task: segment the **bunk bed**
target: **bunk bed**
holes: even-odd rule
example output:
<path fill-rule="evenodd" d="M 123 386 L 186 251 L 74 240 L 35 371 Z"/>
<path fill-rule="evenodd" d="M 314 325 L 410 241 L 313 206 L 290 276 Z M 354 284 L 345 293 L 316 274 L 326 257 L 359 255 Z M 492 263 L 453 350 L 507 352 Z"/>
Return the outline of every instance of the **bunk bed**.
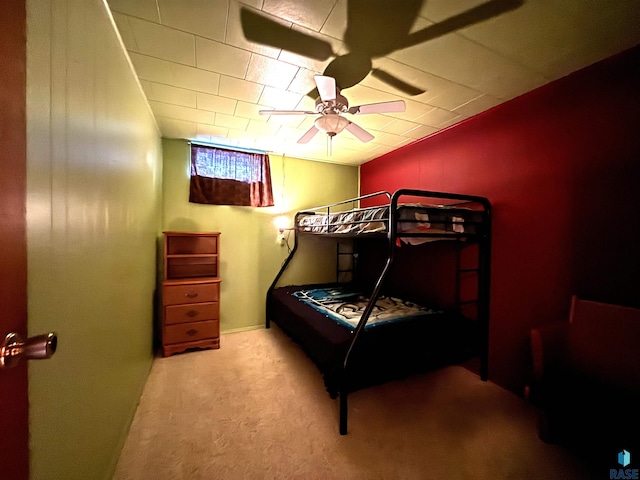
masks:
<path fill-rule="evenodd" d="M 339 432 L 343 435 L 347 434 L 348 396 L 353 391 L 427 370 L 462 362 L 474 357 L 480 358 L 479 375 L 485 381 L 488 377 L 489 294 L 491 234 L 490 202 L 482 197 L 403 188 L 393 193 L 379 192 L 338 203 L 297 212 L 294 223 L 294 245 L 268 290 L 266 328 L 272 320 L 303 349 L 323 374 L 326 388 L 332 398 L 340 398 Z M 306 235 L 332 239 L 336 244 L 336 281 L 328 284 L 278 285 Z M 448 279 L 453 286 L 446 300 L 423 290 L 438 290 L 440 280 L 433 273 L 444 269 L 449 273 Z M 437 268 L 433 255 L 451 258 Z M 342 260 L 346 254 L 351 259 L 346 269 Z M 345 241 L 350 243 L 346 253 L 342 250 Z M 447 245 L 434 251 L 431 245 Z"/>

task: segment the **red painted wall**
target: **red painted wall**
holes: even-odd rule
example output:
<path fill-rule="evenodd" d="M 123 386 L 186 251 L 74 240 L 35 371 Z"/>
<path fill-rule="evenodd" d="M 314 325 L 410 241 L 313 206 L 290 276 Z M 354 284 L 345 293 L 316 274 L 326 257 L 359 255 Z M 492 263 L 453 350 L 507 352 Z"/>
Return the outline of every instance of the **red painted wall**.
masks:
<path fill-rule="evenodd" d="M 588 299 L 633 305 L 640 305 L 640 199 L 640 53 L 639 46 L 517 98 L 436 134 L 366 163 L 361 168 L 361 193 L 402 188 L 417 188 L 487 196 L 493 205 L 492 281 L 491 294 L 490 379 L 521 394 L 528 363 L 528 333 L 531 327 L 567 316 L 571 294 L 575 293 Z"/>

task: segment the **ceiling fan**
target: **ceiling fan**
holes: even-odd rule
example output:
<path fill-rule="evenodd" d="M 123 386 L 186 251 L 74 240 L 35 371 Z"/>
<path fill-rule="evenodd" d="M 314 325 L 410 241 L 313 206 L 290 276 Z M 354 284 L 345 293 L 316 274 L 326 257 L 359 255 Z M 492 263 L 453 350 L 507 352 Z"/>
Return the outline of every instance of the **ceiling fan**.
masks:
<path fill-rule="evenodd" d="M 348 113 L 353 115 L 378 113 L 405 112 L 405 102 L 401 100 L 367 104 L 350 107 L 348 101 L 340 92 L 333 77 L 321 75 L 316 75 L 314 78 L 319 95 L 316 101 L 315 111 L 305 110 L 259 110 L 260 115 L 318 115 L 313 124 L 296 143 L 301 144 L 306 144 L 319 132 L 325 133 L 329 138 L 329 150 L 332 137 L 346 129 L 362 142 L 369 142 L 374 136 L 347 118 L 342 115 Z"/>

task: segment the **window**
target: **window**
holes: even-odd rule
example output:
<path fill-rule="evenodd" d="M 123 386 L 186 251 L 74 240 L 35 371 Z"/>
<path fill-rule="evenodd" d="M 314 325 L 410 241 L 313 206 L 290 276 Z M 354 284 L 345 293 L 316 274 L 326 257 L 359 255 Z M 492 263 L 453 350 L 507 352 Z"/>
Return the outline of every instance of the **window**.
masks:
<path fill-rule="evenodd" d="M 271 180 L 269 158 L 267 154 L 243 152 L 214 147 L 191 144 L 191 173 L 189 201 L 193 203 L 263 207 L 274 205 Z"/>

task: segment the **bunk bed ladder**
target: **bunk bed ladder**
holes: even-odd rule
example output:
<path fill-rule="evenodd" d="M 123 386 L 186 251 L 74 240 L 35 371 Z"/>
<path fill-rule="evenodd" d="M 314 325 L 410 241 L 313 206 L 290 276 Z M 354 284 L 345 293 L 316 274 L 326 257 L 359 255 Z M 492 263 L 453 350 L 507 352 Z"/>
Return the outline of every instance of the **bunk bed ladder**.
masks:
<path fill-rule="evenodd" d="M 479 260 L 478 267 L 478 319 L 480 323 L 481 330 L 480 349 L 480 357 L 481 361 L 480 370 L 480 378 L 484 381 L 488 381 L 489 333 L 490 314 L 491 250 L 491 205 L 486 199 L 483 203 L 485 210 L 485 216 L 483 224 L 483 233 L 478 244 L 478 256 Z"/>
<path fill-rule="evenodd" d="M 469 267 L 463 267 L 462 262 L 462 252 L 466 245 L 459 244 L 456 252 L 455 299 L 455 304 L 460 312 L 468 311 L 469 306 L 475 306 L 475 318 L 479 325 L 481 338 L 479 340 L 480 350 L 479 354 L 480 358 L 480 376 L 483 381 L 488 380 L 488 350 L 487 346 L 488 338 L 488 296 L 489 292 L 485 285 L 488 283 L 488 263 L 484 262 L 484 257 L 488 255 L 488 250 L 487 239 L 481 239 L 478 245 L 478 253 L 476 259 L 476 265 Z M 474 298 L 462 298 L 462 284 L 464 275 L 475 275 L 476 286 Z"/>
<path fill-rule="evenodd" d="M 480 349 L 480 376 L 483 381 L 488 380 L 488 360 L 490 287 L 491 225 L 490 204 L 486 201 L 482 203 L 485 209 L 483 223 L 483 230 L 478 239 L 477 244 L 478 249 L 475 266 L 462 266 L 462 252 L 466 246 L 460 242 L 456 254 L 456 273 L 455 280 L 456 284 L 455 301 L 458 309 L 462 311 L 464 307 L 475 304 L 476 312 L 476 319 L 479 325 L 480 335 L 479 343 Z M 476 274 L 476 298 L 462 298 L 461 291 L 462 277 L 467 274 Z"/>
<path fill-rule="evenodd" d="M 475 298 L 462 298 L 462 287 L 463 277 L 467 275 L 474 274 L 476 275 L 476 282 L 480 282 L 479 273 L 480 275 L 480 255 L 476 260 L 476 265 L 469 267 L 463 267 L 462 263 L 462 253 L 466 245 L 459 241 L 458 242 L 456 253 L 456 264 L 455 287 L 455 305 L 461 310 L 466 306 L 475 304 L 478 309 L 480 300 L 479 284 L 477 285 Z"/>
<path fill-rule="evenodd" d="M 355 249 L 355 243 L 354 239 L 344 239 L 338 241 L 336 246 L 337 250 L 336 263 L 336 279 L 337 283 L 353 283 L 354 277 L 358 255 Z"/>

